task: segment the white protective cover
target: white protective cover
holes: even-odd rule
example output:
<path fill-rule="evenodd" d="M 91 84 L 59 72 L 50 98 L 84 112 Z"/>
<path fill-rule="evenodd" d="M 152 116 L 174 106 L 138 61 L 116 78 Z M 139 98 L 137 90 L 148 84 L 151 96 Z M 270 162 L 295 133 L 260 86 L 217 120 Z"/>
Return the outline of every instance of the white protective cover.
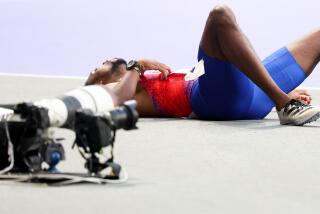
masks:
<path fill-rule="evenodd" d="M 70 96 L 77 98 L 79 102 L 80 102 L 83 109 L 89 109 L 93 111 L 95 113 L 99 113 L 111 110 L 115 107 L 114 104 L 112 97 L 108 91 L 104 88 L 100 86 L 96 85 L 92 85 L 94 86 L 87 86 L 76 89 L 65 94 L 65 95 Z"/>
<path fill-rule="evenodd" d="M 112 97 L 103 87 L 99 86 L 86 86 L 70 91 L 63 95 L 66 96 L 71 96 L 77 99 L 81 105 L 82 109 L 89 109 L 95 113 L 99 113 L 104 112 L 110 110 L 114 108 L 114 103 Z M 58 98 L 51 99 L 45 99 L 35 102 L 34 104 L 48 109 L 48 112 L 50 121 L 50 125 L 54 127 L 60 127 L 64 125 L 67 120 L 68 116 L 68 108 L 62 100 Z"/>

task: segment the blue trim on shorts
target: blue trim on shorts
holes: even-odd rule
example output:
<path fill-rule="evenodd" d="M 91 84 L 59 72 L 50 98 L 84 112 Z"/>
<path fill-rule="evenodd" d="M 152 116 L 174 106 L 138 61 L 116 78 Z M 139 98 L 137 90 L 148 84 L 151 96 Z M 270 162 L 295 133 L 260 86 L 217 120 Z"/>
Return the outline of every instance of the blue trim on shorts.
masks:
<path fill-rule="evenodd" d="M 204 59 L 205 70 L 205 74 L 195 81 L 192 87 L 190 99 L 193 112 L 201 119 L 226 120 L 253 119 L 260 119 L 265 117 L 271 110 L 274 106 L 273 101 L 256 85 L 234 65 L 232 63 L 208 56 L 200 47 L 198 54 L 198 60 Z M 307 77 L 304 71 L 285 46 L 274 53 L 262 62 L 275 82 L 287 94 L 301 84 Z"/>

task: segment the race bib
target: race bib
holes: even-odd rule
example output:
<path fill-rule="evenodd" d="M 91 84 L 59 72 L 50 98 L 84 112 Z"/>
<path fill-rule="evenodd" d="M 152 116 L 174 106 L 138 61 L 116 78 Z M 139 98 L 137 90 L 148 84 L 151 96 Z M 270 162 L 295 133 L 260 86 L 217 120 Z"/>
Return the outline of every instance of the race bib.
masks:
<path fill-rule="evenodd" d="M 204 74 L 205 74 L 204 64 L 204 60 L 203 59 L 199 61 L 195 67 L 186 74 L 185 79 L 187 81 L 193 80 L 197 79 Z"/>

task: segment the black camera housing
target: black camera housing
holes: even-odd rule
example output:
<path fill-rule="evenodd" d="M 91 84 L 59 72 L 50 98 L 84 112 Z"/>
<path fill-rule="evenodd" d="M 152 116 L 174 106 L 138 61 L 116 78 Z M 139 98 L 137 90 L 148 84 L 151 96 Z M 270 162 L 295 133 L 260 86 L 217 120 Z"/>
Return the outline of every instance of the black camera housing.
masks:
<path fill-rule="evenodd" d="M 118 107 L 110 111 L 106 112 L 102 115 L 95 115 L 89 110 L 82 110 L 76 112 L 74 129 L 76 134 L 75 144 L 80 148 L 86 153 L 86 157 L 82 154 L 86 161 L 85 166 L 90 173 L 98 174 L 102 170 L 107 167 L 111 167 L 116 179 L 118 177 L 121 167 L 117 164 L 113 162 L 114 157 L 113 152 L 114 143 L 117 129 L 123 129 L 128 130 L 137 129 L 136 124 L 139 116 L 136 110 L 136 101 L 129 101 Z M 101 162 L 97 155 L 103 148 L 111 145 L 111 156 L 107 161 Z"/>
<path fill-rule="evenodd" d="M 49 158 L 49 153 L 58 152 L 61 154 L 61 159 L 64 159 L 64 152 L 62 145 L 44 137 L 46 131 L 49 126 L 49 121 L 48 110 L 44 108 L 36 106 L 30 103 L 19 103 L 21 104 L 11 105 L 15 115 L 19 117 L 11 121 L 0 121 L 0 169 L 4 168 L 10 164 L 8 151 L 9 141 L 13 143 L 14 159 L 14 165 L 10 172 L 38 172 L 42 170 L 42 162 L 48 162 Z"/>
<path fill-rule="evenodd" d="M 101 149 L 110 145 L 113 143 L 114 131 L 112 127 L 110 126 L 109 122 L 106 118 L 102 117 L 96 116 L 89 110 L 76 111 L 75 122 L 75 128 L 76 138 L 75 142 L 77 146 L 83 148 L 86 153 L 91 153 L 100 152 Z"/>

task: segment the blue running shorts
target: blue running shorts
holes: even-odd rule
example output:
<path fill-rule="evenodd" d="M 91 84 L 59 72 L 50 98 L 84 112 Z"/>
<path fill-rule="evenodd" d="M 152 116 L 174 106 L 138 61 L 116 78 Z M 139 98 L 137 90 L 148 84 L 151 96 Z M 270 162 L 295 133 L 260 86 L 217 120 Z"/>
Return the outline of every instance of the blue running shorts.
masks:
<path fill-rule="evenodd" d="M 203 50 L 199 47 L 198 60 L 204 59 L 205 74 L 199 77 L 193 84 L 190 96 L 191 104 L 193 112 L 201 119 L 216 120 L 230 120 L 253 119 L 263 119 L 271 110 L 275 106 L 273 102 L 263 90 L 262 90 L 254 83 L 234 65 L 229 62 L 220 60 L 206 55 Z M 285 46 L 274 53 L 262 62 L 275 82 L 285 93 L 289 93 L 302 83 L 307 77 L 305 73 Z"/>

